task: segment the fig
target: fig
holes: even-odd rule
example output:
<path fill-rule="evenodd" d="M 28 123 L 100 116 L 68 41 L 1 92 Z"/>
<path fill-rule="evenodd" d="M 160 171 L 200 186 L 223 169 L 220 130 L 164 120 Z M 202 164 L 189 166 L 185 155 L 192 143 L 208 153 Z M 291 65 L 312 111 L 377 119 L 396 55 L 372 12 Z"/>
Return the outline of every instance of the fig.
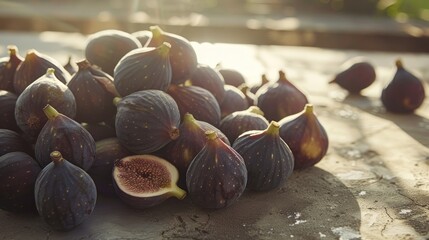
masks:
<path fill-rule="evenodd" d="M 11 92 L 4 90 L 0 90 L 0 108 L 2 112 L 0 116 L 0 129 L 9 129 L 15 131 L 19 131 L 19 129 L 16 122 L 14 113 L 17 99 L 17 95 Z"/>
<path fill-rule="evenodd" d="M 295 162 L 294 169 L 302 169 L 310 167 L 319 162 L 325 155 L 328 149 L 329 141 L 328 136 L 323 126 L 318 119 L 313 110 L 313 104 L 306 104 L 304 110 L 291 116 L 286 117 L 279 121 L 281 138 L 287 143 L 294 156 Z"/>
<path fill-rule="evenodd" d="M 81 123 L 82 127 L 86 129 L 91 135 L 96 142 L 104 139 L 109 138 L 116 137 L 116 133 L 115 128 L 103 122 L 99 123 L 89 123 L 91 124 L 85 123 Z"/>
<path fill-rule="evenodd" d="M 72 77 L 67 86 L 75 97 L 76 105 L 76 115 L 74 119 L 79 122 L 94 123 L 102 122 L 114 116 L 116 112 L 116 108 L 113 104 L 113 98 L 119 96 L 116 90 L 111 76 L 90 64 L 87 60 L 82 60 L 77 62 L 78 70 Z"/>
<path fill-rule="evenodd" d="M 248 109 L 234 112 L 226 116 L 221 120 L 219 128 L 228 138 L 228 139 L 232 144 L 238 136 L 247 131 L 254 130 L 265 130 L 268 126 L 268 122 L 263 115 L 263 112 L 256 106 L 250 106 Z"/>
<path fill-rule="evenodd" d="M 411 113 L 415 110 L 421 106 L 425 98 L 425 91 L 423 83 L 419 78 L 405 68 L 404 67 L 402 61 L 398 59 L 396 63 L 397 70 L 391 81 L 383 88 L 381 96 L 381 101 L 384 106 L 386 110 L 395 113 Z"/>
<path fill-rule="evenodd" d="M 3 60 L 0 60 L 0 89 L 8 91 L 14 93 L 15 91 L 13 83 L 16 70 L 19 65 L 23 60 L 23 58 L 19 55 L 18 50 L 16 46 L 10 45 L 12 46 L 8 46 L 9 56 L 8 58 L 4 58 Z"/>
<path fill-rule="evenodd" d="M 4 155 L 11 152 L 23 152 L 27 153 L 32 156 L 34 155 L 34 154 L 31 147 L 30 146 L 21 135 L 14 131 L 7 129 L 0 129 L 0 156 Z"/>
<path fill-rule="evenodd" d="M 302 92 L 286 78 L 284 71 L 279 70 L 279 77 L 278 81 L 274 83 L 266 84 L 262 87 L 256 92 L 256 104 L 264 113 L 264 115 L 268 121 L 278 121 L 283 118 L 290 115 L 300 112 L 308 102 L 306 95 Z"/>
<path fill-rule="evenodd" d="M 97 196 L 96 187 L 92 179 L 85 171 L 64 159 L 59 151 L 54 151 L 49 155 L 52 162 L 42 169 L 35 182 L 35 199 L 37 211 L 42 218 L 52 229 L 62 231 L 68 231 L 75 228 L 89 218 L 95 207 Z"/>
<path fill-rule="evenodd" d="M 234 112 L 244 110 L 248 108 L 249 106 L 248 102 L 245 95 L 237 88 L 233 86 L 229 85 L 225 85 L 224 87 L 225 91 L 225 95 L 223 100 L 221 104 L 220 103 L 221 114 L 221 118 L 223 118 L 228 115 Z"/>
<path fill-rule="evenodd" d="M 354 58 L 344 63 L 339 73 L 336 74 L 333 80 L 328 83 L 336 83 L 342 88 L 353 94 L 358 94 L 364 89 L 368 87 L 375 81 L 376 77 L 376 73 L 373 65 L 369 62 L 362 58 Z"/>
<path fill-rule="evenodd" d="M 146 90 L 136 92 L 122 98 L 115 98 L 115 103 L 117 106 L 117 111 L 115 124 L 116 134 L 118 139 L 128 150 L 136 154 L 144 154 L 153 152 L 161 148 L 179 136 L 180 113 L 177 105 L 173 98 L 166 93 L 160 90 Z"/>
<path fill-rule="evenodd" d="M 243 75 L 238 71 L 234 69 L 220 67 L 219 69 L 218 67 L 218 72 L 222 75 L 225 84 L 230 85 L 237 87 L 238 87 L 241 85 L 246 83 L 246 81 Z"/>
<path fill-rule="evenodd" d="M 113 185 L 112 174 L 114 163 L 115 162 L 125 157 L 133 155 L 126 148 L 122 146 L 117 138 L 113 137 L 114 138 L 107 138 L 96 142 L 96 154 L 95 160 L 92 165 L 88 172 L 88 173 L 93 179 L 97 189 L 98 193 L 111 196 L 115 195 L 115 191 Z"/>
<path fill-rule="evenodd" d="M 134 92 L 151 89 L 156 89 L 166 91 L 171 82 L 172 71 L 169 57 L 171 45 L 166 42 L 157 47 L 151 47 L 139 48 L 131 51 L 121 58 L 114 70 L 114 83 L 117 90 L 121 96 L 126 96 Z"/>
<path fill-rule="evenodd" d="M 270 82 L 265 74 L 262 74 L 261 77 L 261 82 L 258 84 L 254 85 L 251 87 L 250 88 L 250 92 L 254 94 L 256 94 L 256 93 L 259 89 L 260 88 L 265 85 L 265 84 L 270 83 Z"/>
<path fill-rule="evenodd" d="M 225 91 L 224 86 L 225 85 L 224 80 L 221 74 L 215 69 L 207 65 L 199 64 L 195 71 L 192 75 L 190 79 L 190 85 L 197 86 L 201 87 L 207 90 L 213 94 L 219 104 L 222 102 L 225 95 Z"/>
<path fill-rule="evenodd" d="M 164 31 L 158 26 L 152 26 L 149 28 L 152 33 L 152 37 L 148 45 L 154 47 L 161 45 L 163 42 L 167 42 L 171 44 L 171 48 L 169 56 L 172 70 L 172 77 L 171 82 L 175 84 L 179 84 L 190 78 L 192 74 L 195 70 L 197 66 L 197 56 L 195 51 L 190 42 L 186 39 L 180 35 L 169 32 Z"/>
<path fill-rule="evenodd" d="M 18 95 L 22 93 L 26 87 L 41 77 L 43 77 L 50 68 L 55 70 L 51 73 L 55 75 L 55 80 L 59 80 L 61 83 L 66 84 L 70 80 L 71 76 L 57 60 L 45 54 L 40 53 L 36 50 L 28 50 L 24 60 L 19 65 L 16 70 L 13 83 L 15 92 Z"/>
<path fill-rule="evenodd" d="M 86 171 L 91 167 L 95 159 L 96 146 L 93 138 L 88 131 L 81 126 L 78 122 L 58 112 L 55 108 L 48 104 L 43 109 L 44 114 L 47 116 L 48 120 L 40 132 L 35 145 L 35 153 L 36 159 L 43 168 L 51 162 L 49 156 L 51 152 L 61 150 L 62 155 L 71 163 L 81 168 Z"/>
<path fill-rule="evenodd" d="M 122 201 L 132 207 L 141 209 L 155 206 L 160 204 L 169 198 L 174 197 L 178 199 L 184 199 L 187 193 L 176 185 L 179 176 L 176 168 L 166 160 L 156 156 L 147 154 L 145 155 L 134 155 L 123 158 L 114 163 L 113 174 L 113 184 L 116 192 Z"/>
<path fill-rule="evenodd" d="M 182 118 L 186 113 L 190 113 L 197 119 L 211 124 L 215 126 L 218 126 L 221 118 L 221 114 L 219 105 L 214 96 L 208 91 L 200 87 L 195 86 L 171 85 L 168 90 L 167 93 L 174 99 L 177 104 Z"/>
<path fill-rule="evenodd" d="M 203 148 L 195 157 L 191 162 L 186 173 L 186 180 L 188 193 L 193 203 L 203 208 L 214 209 L 218 209 L 227 207 L 236 202 L 245 190 L 247 181 L 247 170 L 243 158 L 231 147 L 222 141 L 214 131 L 206 131 L 207 141 Z"/>
<path fill-rule="evenodd" d="M 147 47 L 149 44 L 152 38 L 152 32 L 148 30 L 141 30 L 139 31 L 138 31 L 131 33 L 134 37 L 136 37 L 139 42 L 141 43 L 142 47 Z"/>
<path fill-rule="evenodd" d="M 196 120 L 193 115 L 186 112 L 179 127 L 180 135 L 178 138 L 168 144 L 157 152 L 156 154 L 164 158 L 175 166 L 179 172 L 179 186 L 186 189 L 186 172 L 190 163 L 193 159 L 201 150 L 207 142 L 205 132 L 210 130 L 216 132 L 221 140 L 230 145 L 228 138 L 217 128 L 207 122 Z"/>
<path fill-rule="evenodd" d="M 67 86 L 58 80 L 54 74 L 55 70 L 53 68 L 49 68 L 44 76 L 41 77 L 29 85 L 18 97 L 15 108 L 15 117 L 18 127 L 24 132 L 31 142 L 35 142 L 40 131 L 48 120 L 42 109 L 48 104 L 52 105 L 56 109 L 63 114 L 71 118 L 74 118 L 76 114 L 76 104 L 74 95 Z"/>
<path fill-rule="evenodd" d="M 71 54 L 68 58 L 67 62 L 63 66 L 66 71 L 71 75 L 75 74 L 77 71 L 77 67 L 72 60 L 72 57 Z"/>
<path fill-rule="evenodd" d="M 283 141 L 279 134 L 280 125 L 273 120 L 265 130 L 254 130 L 248 131 L 239 136 L 234 142 L 232 147 L 243 157 L 248 173 L 248 177 L 247 188 L 256 191 L 267 191 L 275 189 L 281 186 L 285 183 L 292 173 L 294 168 L 294 157 L 292 152 L 288 145 Z"/>
<path fill-rule="evenodd" d="M 121 58 L 130 51 L 138 48 L 143 47 L 142 46 L 135 36 L 120 30 L 109 29 L 105 30 L 102 30 L 92 34 L 89 36 L 85 45 L 85 58 L 92 64 L 96 65 L 101 68 L 101 70 L 105 72 L 111 76 L 113 76 L 114 70 L 115 67 Z"/>
<path fill-rule="evenodd" d="M 23 152 L 10 152 L 0 157 L 0 209 L 7 211 L 20 213 L 29 212 L 34 212 L 36 211 L 34 195 L 34 188 L 37 177 L 41 170 L 40 166 L 37 163 L 31 156 Z"/>
<path fill-rule="evenodd" d="M 253 106 L 255 103 L 256 99 L 256 95 L 250 91 L 250 89 L 248 85 L 247 84 L 243 84 L 237 87 L 245 96 L 249 106 Z"/>

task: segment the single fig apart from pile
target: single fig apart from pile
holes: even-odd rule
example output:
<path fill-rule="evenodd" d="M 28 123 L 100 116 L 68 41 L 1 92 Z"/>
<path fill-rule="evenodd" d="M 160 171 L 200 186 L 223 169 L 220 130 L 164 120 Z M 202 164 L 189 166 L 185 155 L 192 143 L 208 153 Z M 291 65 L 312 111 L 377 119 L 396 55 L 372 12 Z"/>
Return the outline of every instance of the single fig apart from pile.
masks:
<path fill-rule="evenodd" d="M 113 173 L 113 185 L 117 194 L 121 200 L 130 206 L 141 209 L 155 206 L 160 204 L 169 198 L 174 197 L 178 199 L 184 199 L 187 193 L 176 185 L 179 177 L 180 176 L 176 168 L 170 163 L 164 159 L 153 155 L 133 155 L 120 159 L 114 163 Z"/>
<path fill-rule="evenodd" d="M 374 66 L 368 61 L 361 58 L 353 58 L 343 64 L 342 68 L 339 73 L 336 74 L 333 80 L 328 83 L 336 83 L 342 88 L 353 94 L 358 94 L 364 89 L 370 86 L 376 79 L 376 74 Z"/>
<path fill-rule="evenodd" d="M 2 113 L 0 115 L 0 129 L 9 129 L 15 131 L 19 131 L 19 127 L 17 125 L 15 118 L 15 113 L 14 115 L 16 103 L 18 96 L 15 94 L 6 90 L 0 90 L 0 108 Z"/>
<path fill-rule="evenodd" d="M 387 111 L 395 113 L 411 113 L 422 105 L 424 101 L 425 97 L 425 91 L 423 83 L 419 78 L 405 68 L 404 67 L 402 61 L 398 59 L 396 63 L 397 70 L 392 80 L 383 88 L 381 96 L 381 101 Z"/>
<path fill-rule="evenodd" d="M 38 175 L 42 169 L 32 157 L 26 153 L 22 152 L 11 152 L 4 155 L 0 156 L 0 209 L 7 211 L 18 213 L 33 212 L 36 210 L 34 196 L 34 186 Z"/>
<path fill-rule="evenodd" d="M 308 102 L 306 95 L 301 91 L 287 79 L 285 74 L 283 71 L 279 71 L 279 78 L 277 82 L 263 85 L 256 93 L 256 104 L 264 113 L 264 115 L 268 121 L 278 121 L 283 118 L 290 115 L 300 112 Z"/>
<path fill-rule="evenodd" d="M 172 73 L 169 55 L 171 46 L 169 43 L 165 42 L 156 47 L 151 47 L 139 48 L 131 51 L 121 58 L 114 70 L 114 83 L 117 90 L 121 96 L 126 96 L 132 93 L 143 90 L 154 89 L 165 91 L 171 83 Z"/>
<path fill-rule="evenodd" d="M 37 211 L 41 217 L 52 229 L 60 231 L 68 231 L 77 227 L 90 217 L 96 205 L 97 193 L 95 184 L 89 175 L 83 170 L 64 159 L 59 151 L 53 151 L 50 155 L 51 162 L 41 171 L 36 180 L 34 193 Z"/>
<path fill-rule="evenodd" d="M 111 76 L 113 76 L 114 70 L 115 67 L 121 58 L 130 51 L 142 47 L 142 46 L 136 37 L 124 31 L 111 29 L 102 30 L 92 34 L 88 37 L 85 48 L 85 57 L 90 63 L 98 66 L 105 72 Z"/>
<path fill-rule="evenodd" d="M 87 130 L 82 127 L 79 123 L 63 114 L 59 113 L 55 108 L 48 104 L 43 109 L 44 114 L 47 116 L 48 120 L 38 136 L 35 146 L 35 153 L 36 159 L 43 168 L 51 162 L 49 157 L 52 151 L 61 151 L 62 155 L 71 163 L 81 168 L 86 171 L 90 169 L 95 159 L 96 147 L 94 139 Z"/>
<path fill-rule="evenodd" d="M 117 106 L 117 111 L 115 124 L 116 134 L 120 142 L 130 151 L 136 154 L 143 154 L 155 152 L 173 140 L 178 138 L 180 134 L 179 130 L 180 118 L 180 113 L 177 104 L 171 96 L 160 90 L 143 90 L 131 94 L 122 98 L 115 98 L 115 103 Z"/>
<path fill-rule="evenodd" d="M 248 172 L 248 177 L 247 188 L 256 191 L 269 191 L 277 188 L 281 186 L 285 183 L 292 173 L 294 168 L 294 156 L 288 145 L 282 140 L 279 134 L 280 125 L 273 120 L 265 130 L 254 130 L 248 131 L 239 136 L 234 142 L 233 147 L 243 158 Z"/>
<path fill-rule="evenodd" d="M 284 118 L 279 122 L 280 126 L 280 136 L 288 145 L 292 151 L 295 161 L 294 169 L 303 169 L 311 167 L 317 163 L 326 155 L 329 145 L 329 141 L 327 133 L 315 114 L 313 110 L 313 104 L 306 104 L 305 109 L 296 114 Z"/>
<path fill-rule="evenodd" d="M 9 56 L 9 57 L 4 58 L 0 59 L 0 90 L 5 90 L 10 92 L 15 93 L 14 84 L 14 78 L 16 71 L 16 70 L 19 65 L 23 60 L 23 58 L 19 55 L 17 46 L 12 45 L 8 46 Z"/>
<path fill-rule="evenodd" d="M 193 203 L 203 208 L 214 209 L 218 209 L 227 207 L 236 202 L 245 190 L 247 181 L 247 170 L 243 158 L 231 147 L 223 142 L 214 131 L 206 131 L 207 142 L 201 151 L 195 157 L 192 161 L 187 171 L 186 178 L 188 193 Z"/>

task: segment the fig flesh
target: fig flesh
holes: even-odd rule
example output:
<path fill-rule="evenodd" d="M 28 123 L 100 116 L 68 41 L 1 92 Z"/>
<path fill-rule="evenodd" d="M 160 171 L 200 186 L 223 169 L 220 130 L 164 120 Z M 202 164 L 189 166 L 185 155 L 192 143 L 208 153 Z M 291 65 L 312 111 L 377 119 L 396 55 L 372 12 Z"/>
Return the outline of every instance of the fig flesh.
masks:
<path fill-rule="evenodd" d="M 122 201 L 131 206 L 137 208 L 148 208 L 160 204 L 170 197 L 174 197 L 178 199 L 182 199 L 186 196 L 186 192 L 177 186 L 176 183 L 179 177 L 177 169 L 170 163 L 166 160 L 153 155 L 133 155 L 120 159 L 114 163 L 113 173 L 113 185 L 116 192 Z"/>
<path fill-rule="evenodd" d="M 336 83 L 342 88 L 353 94 L 358 94 L 364 89 L 368 87 L 375 81 L 376 77 L 376 73 L 373 65 L 369 62 L 363 59 L 359 58 L 354 58 L 344 63 L 341 72 L 337 73 L 333 80 L 328 83 Z"/>

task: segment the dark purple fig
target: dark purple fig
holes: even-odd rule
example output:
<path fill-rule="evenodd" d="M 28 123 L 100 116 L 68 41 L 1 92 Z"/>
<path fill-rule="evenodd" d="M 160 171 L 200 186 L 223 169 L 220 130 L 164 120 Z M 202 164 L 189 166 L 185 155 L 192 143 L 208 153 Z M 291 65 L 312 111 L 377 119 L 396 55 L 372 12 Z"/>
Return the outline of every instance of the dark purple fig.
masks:
<path fill-rule="evenodd" d="M 188 193 L 193 203 L 203 208 L 218 209 L 227 207 L 236 202 L 245 190 L 247 181 L 247 170 L 243 158 L 231 147 L 218 138 L 216 132 L 212 131 L 206 131 L 207 142 L 201 151 L 195 157 L 190 164 L 187 171 L 186 178 Z"/>
<path fill-rule="evenodd" d="M 162 148 L 156 154 L 164 158 L 171 163 L 178 169 L 180 178 L 179 179 L 179 186 L 186 189 L 186 172 L 190 163 L 193 159 L 201 150 L 207 142 L 207 138 L 205 132 L 209 130 L 214 131 L 218 134 L 219 138 L 228 145 L 230 145 L 230 143 L 226 136 L 217 128 L 207 122 L 196 120 L 192 114 L 186 113 L 179 127 L 180 135 L 176 140 L 172 141 Z"/>
<path fill-rule="evenodd" d="M 225 95 L 223 100 L 221 104 L 220 103 L 221 114 L 221 118 L 223 118 L 232 113 L 238 111 L 244 110 L 248 108 L 249 106 L 246 96 L 237 88 L 233 86 L 229 85 L 224 85 L 225 91 Z"/>
<path fill-rule="evenodd" d="M 52 73 L 56 76 L 55 80 L 59 81 L 64 84 L 67 84 L 71 77 L 69 73 L 64 68 L 57 60 L 52 58 L 33 49 L 33 50 L 28 51 L 25 58 L 17 68 L 14 78 L 14 87 L 15 93 L 20 94 L 24 91 L 24 89 L 39 78 L 44 76 L 49 68 L 55 69 Z"/>
<path fill-rule="evenodd" d="M 192 74 L 195 70 L 198 62 L 196 53 L 190 42 L 182 36 L 172 33 L 164 31 L 158 26 L 151 26 L 150 30 L 152 33 L 152 38 L 149 45 L 153 47 L 161 45 L 163 42 L 167 42 L 171 44 L 170 56 L 170 60 L 172 71 L 172 78 L 171 82 L 175 84 L 179 84 L 190 78 Z"/>
<path fill-rule="evenodd" d="M 279 79 L 276 83 L 266 84 L 257 91 L 256 96 L 256 104 L 264 113 L 264 115 L 268 121 L 278 121 L 283 118 L 290 115 L 300 112 L 308 102 L 306 95 L 302 92 L 289 81 L 286 77 L 284 71 L 279 71 Z"/>
<path fill-rule="evenodd" d="M 313 105 L 309 104 L 306 104 L 305 108 L 300 112 L 290 116 L 286 117 L 279 122 L 280 126 L 280 136 L 288 145 L 292 151 L 295 161 L 294 169 L 302 169 L 310 167 L 319 162 L 325 155 L 328 149 L 329 143 L 328 136 L 324 128 L 313 111 Z"/>
<path fill-rule="evenodd" d="M 224 80 L 221 74 L 215 69 L 209 66 L 200 64 L 192 75 L 190 79 L 191 85 L 201 87 L 207 90 L 213 94 L 219 104 L 222 102 L 225 95 L 225 91 L 224 86 L 225 85 Z"/>
<path fill-rule="evenodd" d="M 114 70 L 114 83 L 117 90 L 121 96 L 126 96 L 132 93 L 143 90 L 154 89 L 165 91 L 170 86 L 172 73 L 171 66 L 169 59 L 170 49 L 171 47 L 169 43 L 165 42 L 157 47 L 150 47 L 140 48 L 133 50 L 128 53 L 119 61 Z"/>
<path fill-rule="evenodd" d="M 105 30 L 99 31 L 90 35 L 87 40 L 85 48 L 85 58 L 92 64 L 99 66 L 103 71 L 112 76 L 113 76 L 114 70 L 115 67 L 121 58 L 130 51 L 138 48 L 143 47 L 142 46 L 136 37 L 126 32 L 118 30 L 109 29 Z"/>
<path fill-rule="evenodd" d="M 254 130 L 265 130 L 268 126 L 268 122 L 263 115 L 263 113 L 258 107 L 254 106 L 250 106 L 248 109 L 234 112 L 226 116 L 221 120 L 219 128 L 228 138 L 231 143 L 235 141 L 238 136 L 247 131 Z"/>
<path fill-rule="evenodd" d="M 10 152 L 0 157 L 0 209 L 12 212 L 35 212 L 34 187 L 36 179 L 41 170 L 40 166 L 37 163 L 31 156 L 23 152 Z"/>
<path fill-rule="evenodd" d="M 94 161 L 96 148 L 94 139 L 87 130 L 82 127 L 79 123 L 68 117 L 60 113 L 49 104 L 42 109 L 48 119 L 48 120 L 41 131 L 37 139 L 35 146 L 35 153 L 36 159 L 43 168 L 51 162 L 49 156 L 52 151 L 61 151 L 62 155 L 71 163 L 81 168 L 86 171 L 91 167 Z"/>
<path fill-rule="evenodd" d="M 261 81 L 260 83 L 255 85 L 250 88 L 250 92 L 252 92 L 253 94 L 257 94 L 256 93 L 259 89 L 260 88 L 266 84 L 270 82 L 265 74 L 262 74 L 261 77 Z"/>
<path fill-rule="evenodd" d="M 286 143 L 281 138 L 279 134 L 279 124 L 273 120 L 265 130 L 256 130 L 248 131 L 239 136 L 234 143 L 233 148 L 243 157 L 248 173 L 248 177 L 247 188 L 256 191 L 267 191 L 272 190 L 281 186 L 285 183 L 292 173 L 294 168 L 294 157 L 292 152 Z"/>
<path fill-rule="evenodd" d="M 79 122 L 93 123 L 102 122 L 113 117 L 116 112 L 116 108 L 113 104 L 114 97 L 118 97 L 119 95 L 116 90 L 111 76 L 90 64 L 86 59 L 81 61 L 77 62 L 79 69 L 72 77 L 70 81 L 67 85 L 75 97 L 76 105 L 76 115 L 75 120 Z"/>
<path fill-rule="evenodd" d="M 4 90 L 0 90 L 0 107 L 1 111 L 0 118 L 0 129 L 9 129 L 15 131 L 19 131 L 19 129 L 16 123 L 15 117 L 14 113 L 17 99 L 18 97 L 14 93 Z"/>
<path fill-rule="evenodd" d="M 160 204 L 167 199 L 173 197 L 181 200 L 186 197 L 186 192 L 177 186 L 176 183 L 179 177 L 177 169 L 170 163 L 164 159 L 153 155 L 134 155 L 120 159 L 114 163 L 113 174 L 113 185 L 117 194 L 123 202 L 135 208 L 140 208 L 140 209 L 152 207 Z"/>
<path fill-rule="evenodd" d="M 116 134 L 120 142 L 130 151 L 136 154 L 144 154 L 153 152 L 161 148 L 167 144 L 172 140 L 177 139 L 179 135 L 180 113 L 177 105 L 173 98 L 163 91 L 157 90 L 145 90 L 133 93 L 123 98 L 115 98 L 115 103 L 117 106 L 117 111 L 115 124 Z"/>
<path fill-rule="evenodd" d="M 396 63 L 397 70 L 392 80 L 384 87 L 382 91 L 381 98 L 382 103 L 386 109 L 388 111 L 396 113 L 411 113 L 415 110 L 421 106 L 425 98 L 425 91 L 424 86 L 422 81 L 411 72 L 404 68 L 401 60 L 397 60 Z"/>
<path fill-rule="evenodd" d="M 137 38 L 140 43 L 141 43 L 142 47 L 147 47 L 149 44 L 152 38 L 152 32 L 148 30 L 141 30 L 139 31 L 138 31 L 131 33 L 133 36 Z"/>
<path fill-rule="evenodd" d="M 127 149 L 120 144 L 118 138 L 107 138 L 96 142 L 96 155 L 95 160 L 88 173 L 92 178 L 97 188 L 98 193 L 111 196 L 115 194 L 115 191 L 113 185 L 112 174 L 114 163 L 125 157 L 132 155 Z"/>
<path fill-rule="evenodd" d="M 376 77 L 376 73 L 373 65 L 369 62 L 361 58 L 354 58 L 344 63 L 340 71 L 335 76 L 333 80 L 328 83 L 336 83 L 342 88 L 346 90 L 350 93 L 357 94 L 362 90 L 368 87 L 375 81 Z"/>
<path fill-rule="evenodd" d="M 49 104 L 63 114 L 71 118 L 74 118 L 76 114 L 76 106 L 75 97 L 68 87 L 57 79 L 54 74 L 55 69 L 51 68 L 47 70 L 46 74 L 29 85 L 19 96 L 16 103 L 15 112 L 15 118 L 19 127 L 29 139 L 29 141 L 34 142 L 37 138 L 40 131 L 48 120 L 42 109 L 48 104 Z"/>
<path fill-rule="evenodd" d="M 18 50 L 16 46 L 8 46 L 9 56 L 8 58 L 3 58 L 5 59 L 0 61 L 0 89 L 8 91 L 14 93 L 15 91 L 13 81 L 14 83 L 14 78 L 16 70 L 19 65 L 23 60 L 23 58 L 18 54 Z"/>
<path fill-rule="evenodd" d="M 71 75 L 75 74 L 76 73 L 78 69 L 77 69 L 78 67 L 76 65 L 72 60 L 72 56 L 69 56 L 66 64 L 63 65 L 64 69 Z"/>
<path fill-rule="evenodd" d="M 237 87 L 245 96 L 249 106 L 253 106 L 255 103 L 256 99 L 256 95 L 250 91 L 250 89 L 248 85 L 247 84 L 243 84 Z"/>
<path fill-rule="evenodd" d="M 238 71 L 234 69 L 224 68 L 220 67 L 219 69 L 218 67 L 218 72 L 222 75 L 225 84 L 230 85 L 237 87 L 241 85 L 246 83 L 246 81 L 243 75 Z"/>
<path fill-rule="evenodd" d="M 64 159 L 59 151 L 55 151 L 50 154 L 51 163 L 42 170 L 36 180 L 34 193 L 37 210 L 39 214 L 42 218 L 52 229 L 62 231 L 68 231 L 75 228 L 89 218 L 95 207 L 97 196 L 96 186 L 91 178 L 85 171 Z"/>
<path fill-rule="evenodd" d="M 220 108 L 218 103 L 212 94 L 208 91 L 200 87 L 194 86 L 171 85 L 167 92 L 173 98 L 177 104 L 182 118 L 186 113 L 190 113 L 197 119 L 211 124 L 218 127 L 221 117 Z"/>
<path fill-rule="evenodd" d="M 113 127 L 103 122 L 99 123 L 93 123 L 87 124 L 89 123 L 83 123 L 81 124 L 91 135 L 96 142 L 104 139 L 109 138 L 116 137 L 116 132 L 114 126 Z"/>
<path fill-rule="evenodd" d="M 11 152 L 25 152 L 33 156 L 34 154 L 31 147 L 30 146 L 21 135 L 14 131 L 7 129 L 0 129 L 0 156 L 4 155 Z"/>

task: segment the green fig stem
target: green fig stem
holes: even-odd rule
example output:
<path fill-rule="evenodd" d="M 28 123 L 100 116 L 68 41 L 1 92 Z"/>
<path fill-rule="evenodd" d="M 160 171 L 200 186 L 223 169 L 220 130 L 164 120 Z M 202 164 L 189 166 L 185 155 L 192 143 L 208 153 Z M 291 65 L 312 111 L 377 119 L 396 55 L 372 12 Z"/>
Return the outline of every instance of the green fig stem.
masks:
<path fill-rule="evenodd" d="M 313 110 L 313 105 L 311 104 L 306 104 L 304 108 L 304 113 L 308 115 L 308 114 L 312 114 L 314 113 Z"/>
<path fill-rule="evenodd" d="M 54 151 L 50 153 L 50 157 L 51 159 L 54 163 L 56 165 L 62 162 L 63 160 L 64 162 L 64 158 L 63 158 L 61 153 L 58 151 Z"/>
<path fill-rule="evenodd" d="M 194 122 L 196 120 L 192 114 L 188 112 L 184 114 L 183 118 L 183 122 Z"/>
<path fill-rule="evenodd" d="M 162 57 L 166 57 L 170 55 L 169 54 L 171 48 L 171 44 L 167 42 L 163 42 L 158 48 L 159 53 Z"/>
<path fill-rule="evenodd" d="M 403 68 L 403 64 L 401 59 L 397 59 L 395 62 L 396 67 L 399 68 Z"/>
<path fill-rule="evenodd" d="M 177 199 L 181 200 L 185 198 L 187 194 L 186 191 L 185 191 L 177 186 L 178 185 L 174 185 L 171 192 L 172 196 L 176 197 Z"/>
<path fill-rule="evenodd" d="M 113 104 L 116 106 L 118 106 L 119 102 L 123 99 L 120 97 L 117 97 L 113 98 Z"/>
<path fill-rule="evenodd" d="M 264 116 L 264 113 L 259 107 L 255 106 L 250 106 L 247 110 L 248 112 L 257 114 L 263 116 Z"/>
<path fill-rule="evenodd" d="M 55 69 L 53 68 L 48 68 L 46 72 L 46 76 L 50 77 L 55 73 Z"/>
<path fill-rule="evenodd" d="M 279 134 L 279 130 L 280 126 L 278 122 L 274 121 L 271 121 L 269 125 L 266 130 L 267 135 L 268 134 L 277 135 Z"/>
<path fill-rule="evenodd" d="M 158 38 L 163 34 L 163 30 L 157 25 L 153 25 L 155 26 L 150 26 L 149 29 L 152 33 L 153 37 L 153 38 L 157 39 Z"/>
<path fill-rule="evenodd" d="M 59 117 L 59 112 L 53 107 L 51 105 L 47 104 L 43 109 L 43 111 L 48 119 L 51 120 L 57 117 L 58 115 Z"/>
<path fill-rule="evenodd" d="M 216 132 L 212 130 L 207 130 L 205 133 L 206 136 L 208 140 L 214 140 L 218 137 Z"/>

